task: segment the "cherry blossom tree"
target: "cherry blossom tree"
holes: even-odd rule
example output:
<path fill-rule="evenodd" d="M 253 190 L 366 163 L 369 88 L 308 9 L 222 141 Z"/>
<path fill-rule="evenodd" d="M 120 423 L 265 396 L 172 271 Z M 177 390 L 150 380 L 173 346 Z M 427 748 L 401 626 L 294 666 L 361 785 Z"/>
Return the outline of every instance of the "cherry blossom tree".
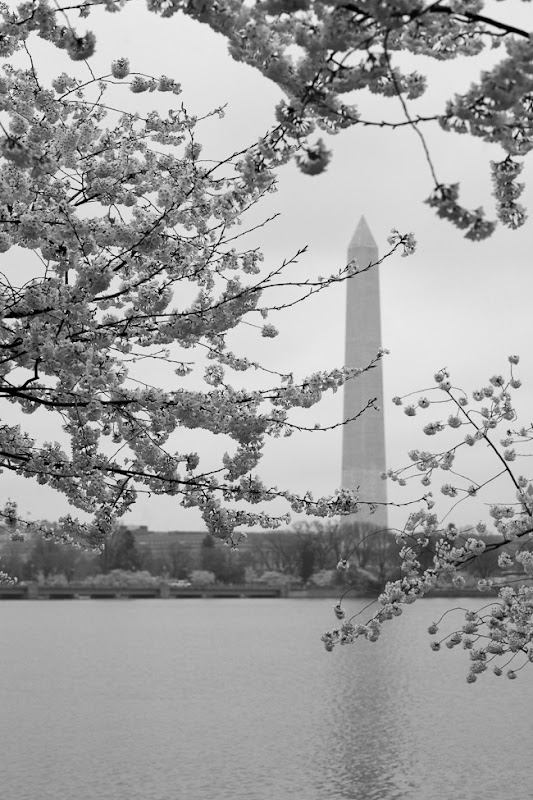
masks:
<path fill-rule="evenodd" d="M 268 501 L 281 498 L 289 509 L 321 516 L 357 511 L 359 499 L 351 490 L 320 499 L 265 485 L 255 472 L 266 439 L 304 429 L 290 420 L 291 408 L 309 408 L 381 359 L 382 351 L 360 369 L 334 369 L 302 377 L 277 373 L 231 351 L 226 338 L 241 325 L 260 337 L 273 338 L 278 331 L 267 319 L 270 310 L 286 308 L 376 265 L 352 263 L 326 278 L 298 281 L 285 276 L 286 268 L 301 254 L 265 269 L 258 249 L 236 250 L 235 242 L 246 233 L 237 229 L 248 209 L 276 187 L 275 168 L 289 158 L 295 145 L 278 126 L 248 148 L 216 163 L 202 159 L 196 129 L 202 124 L 179 103 L 180 85 L 169 76 L 152 77 L 135 73 L 125 58 L 116 59 L 107 73 L 97 77 L 88 63 L 86 81 L 64 72 L 46 85 L 27 46 L 34 29 L 78 60 L 91 56 L 93 36 L 77 37 L 69 26 L 59 27 L 47 3 L 29 3 L 12 12 L 2 5 L 0 96 L 0 247 L 1 257 L 0 398 L 26 414 L 51 412 L 61 426 L 62 441 L 38 441 L 20 423 L 0 425 L 0 467 L 64 493 L 72 507 L 84 511 L 85 519 L 66 515 L 54 529 L 19 518 L 15 504 L 8 502 L 1 513 L 16 539 L 28 526 L 49 539 L 101 548 L 113 529 L 114 521 L 134 505 L 139 491 L 173 496 L 184 508 L 199 508 L 209 531 L 234 546 L 239 526 L 277 527 L 289 517 L 267 513 Z M 228 437 L 235 447 L 223 455 L 217 468 L 204 469 L 199 452 L 176 449 L 178 429 L 200 430 Z M 161 92 L 170 98 L 168 114 L 119 112 L 105 101 L 110 86 L 135 94 Z M 388 255 L 413 251 L 413 237 L 392 233 Z M 265 375 L 264 389 L 233 384 L 247 371 Z M 164 372 L 158 386 L 143 379 L 143 364 L 156 362 Z M 22 253 L 31 254 L 33 270 L 30 280 L 17 264 Z M 17 55 L 27 56 L 26 69 L 13 66 Z"/>
<path fill-rule="evenodd" d="M 469 239 L 480 240 L 492 234 L 497 222 L 485 218 L 482 207 L 469 210 L 459 203 L 459 182 L 445 183 L 439 179 L 422 130 L 431 123 L 437 123 L 446 131 L 465 134 L 502 146 L 502 159 L 490 162 L 498 221 L 512 229 L 523 225 L 527 214 L 518 200 L 524 186 L 517 180 L 523 168 L 523 160 L 533 146 L 533 43 L 529 31 L 485 13 L 483 0 L 451 0 L 447 2 L 420 0 L 262 0 L 244 3 L 240 0 L 148 0 L 148 9 L 169 18 L 181 11 L 227 37 L 231 57 L 252 66 L 280 86 L 286 96 L 276 108 L 277 132 L 300 146 L 294 155 L 302 171 L 313 176 L 325 170 L 331 155 L 322 138 L 311 139 L 317 128 L 329 134 L 357 125 L 396 128 L 409 125 L 419 138 L 434 187 L 426 202 L 442 217 L 461 229 Z M 427 116 L 418 115 L 409 105 L 431 88 L 424 72 L 403 67 L 402 54 L 419 57 L 422 70 L 427 57 L 443 62 L 466 56 L 473 59 L 490 49 L 501 48 L 504 52 L 491 69 L 485 70 L 467 92 L 453 94 L 442 110 Z M 35 29 L 77 59 L 87 57 L 94 50 L 95 38 L 91 31 L 79 34 L 57 21 L 60 5 L 29 1 L 19 6 L 16 24 Z M 365 114 L 365 91 L 388 98 L 399 107 L 401 118 L 391 120 L 373 119 Z M 67 6 L 88 17 L 92 6 L 104 5 L 109 11 L 118 11 L 130 0 L 86 0 Z M 361 107 L 344 100 L 345 95 L 361 96 Z M 501 2 L 503 17 L 507 6 Z"/>
<path fill-rule="evenodd" d="M 495 374 L 480 388 L 469 394 L 451 384 L 449 370 L 441 369 L 435 375 L 435 385 L 428 390 L 392 400 L 411 418 L 433 407 L 439 407 L 439 418 L 426 423 L 422 430 L 428 437 L 452 435 L 452 443 L 435 450 L 412 450 L 409 454 L 411 464 L 396 470 L 390 469 L 383 477 L 404 486 L 418 480 L 423 488 L 430 487 L 444 471 L 438 492 L 442 496 L 438 514 L 432 490 L 427 491 L 421 506 L 410 514 L 403 528 L 396 531 L 396 542 L 401 545 L 402 579 L 388 583 L 376 604 L 377 608 L 365 622 L 347 618 L 342 598 L 334 608 L 335 616 L 342 621 L 339 627 L 325 633 L 322 639 L 328 652 L 337 644 L 349 644 L 361 637 L 373 642 L 379 638 L 384 622 L 401 615 L 405 607 L 439 587 L 461 589 L 465 584 L 463 572 L 485 553 L 497 553 L 501 573 L 496 580 L 479 579 L 477 589 L 494 597 L 479 610 L 453 609 L 464 613 L 464 622 L 458 630 L 450 630 L 443 621 L 451 611 L 430 626 L 428 633 L 436 636 L 444 626 L 444 636 L 431 641 L 432 650 L 439 651 L 443 644 L 450 649 L 461 645 L 470 654 L 467 681 L 471 683 L 491 665 L 493 673 L 514 679 L 522 668 L 533 661 L 533 551 L 533 481 L 515 467 L 521 461 L 526 465 L 533 434 L 533 424 L 519 426 L 512 394 L 522 383 L 512 372 L 520 357 L 510 355 L 510 375 Z M 488 540 L 479 537 L 488 530 L 485 522 L 459 530 L 454 523 L 445 521 L 459 503 L 482 503 L 495 481 L 503 501 L 489 504 L 495 535 Z M 493 467 L 480 481 L 468 475 L 468 457 L 472 448 L 483 448 Z M 430 547 L 432 556 L 432 565 L 424 569 L 420 560 Z M 341 571 L 349 568 L 349 556 L 337 564 Z M 447 498 L 450 506 L 444 514 L 442 497 Z"/>

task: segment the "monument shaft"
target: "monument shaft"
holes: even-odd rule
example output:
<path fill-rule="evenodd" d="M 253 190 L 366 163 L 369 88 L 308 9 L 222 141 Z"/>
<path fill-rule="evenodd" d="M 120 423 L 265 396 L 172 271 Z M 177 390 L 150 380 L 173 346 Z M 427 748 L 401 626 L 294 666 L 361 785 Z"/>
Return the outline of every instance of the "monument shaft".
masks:
<path fill-rule="evenodd" d="M 343 429 L 342 460 L 342 487 L 353 489 L 359 488 L 359 494 L 362 500 L 368 500 L 384 504 L 386 500 L 386 482 L 379 477 L 386 468 L 385 451 L 384 404 L 382 366 L 380 361 L 376 367 L 347 382 L 344 387 L 344 420 L 353 417 L 364 408 L 369 399 L 375 398 L 379 411 L 370 408 L 358 419 L 345 425 Z M 345 363 L 347 367 L 366 367 L 375 356 L 381 346 L 380 298 L 378 266 L 347 280 L 346 329 Z M 348 249 L 348 261 L 355 259 L 360 269 L 378 260 L 378 249 L 365 219 L 361 217 Z M 349 521 L 373 524 L 381 528 L 387 527 L 387 511 L 385 505 L 379 505 L 373 514 L 363 509 Z"/>

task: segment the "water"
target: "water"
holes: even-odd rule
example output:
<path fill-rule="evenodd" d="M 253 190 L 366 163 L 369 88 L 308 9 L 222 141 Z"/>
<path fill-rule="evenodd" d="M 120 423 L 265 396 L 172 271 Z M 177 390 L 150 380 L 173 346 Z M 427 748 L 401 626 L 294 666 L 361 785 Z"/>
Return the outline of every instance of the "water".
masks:
<path fill-rule="evenodd" d="M 426 626 L 455 601 L 446 599 L 426 600 L 408 608 L 403 616 L 390 622 L 377 644 L 362 642 L 326 653 L 318 637 L 335 623 L 330 600 L 203 600 L 13 601 L 0 603 L 1 749 L 0 783 L 5 800 L 259 800 L 421 800 L 529 798 L 531 793 L 532 673 L 525 668 L 514 682 L 485 673 L 474 686 L 465 684 L 467 665 L 464 651 L 431 652 Z M 353 601 L 352 611 L 362 607 L 362 601 Z"/>

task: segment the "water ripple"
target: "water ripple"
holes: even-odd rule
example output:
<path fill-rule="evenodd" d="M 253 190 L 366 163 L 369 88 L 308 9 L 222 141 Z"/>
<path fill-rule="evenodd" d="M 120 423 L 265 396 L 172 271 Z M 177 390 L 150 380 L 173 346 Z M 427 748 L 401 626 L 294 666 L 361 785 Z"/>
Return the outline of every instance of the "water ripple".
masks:
<path fill-rule="evenodd" d="M 462 796 L 471 800 L 500 800 L 509 785 L 518 800 L 530 797 L 529 762 L 531 683 L 525 671 L 516 683 L 485 676 L 472 687 L 465 684 L 466 665 L 461 652 L 431 653 L 425 629 L 453 600 L 424 600 L 392 623 L 376 644 L 361 643 L 326 654 L 318 638 L 332 624 L 331 601 L 313 600 L 226 600 L 30 602 L 3 604 L 0 626 L 0 660 L 3 731 L 3 795 L 11 800 L 169 800 L 446 800 Z"/>

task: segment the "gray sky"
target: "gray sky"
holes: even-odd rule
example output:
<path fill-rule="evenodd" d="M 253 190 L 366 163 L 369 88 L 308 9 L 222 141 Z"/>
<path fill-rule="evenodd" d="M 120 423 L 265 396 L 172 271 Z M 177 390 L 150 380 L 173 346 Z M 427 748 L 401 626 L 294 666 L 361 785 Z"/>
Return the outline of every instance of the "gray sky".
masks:
<path fill-rule="evenodd" d="M 262 248 L 268 268 L 307 245 L 308 251 L 290 273 L 301 277 L 331 273 L 345 265 L 346 248 L 360 215 L 364 214 L 383 255 L 391 228 L 414 232 L 419 245 L 414 257 L 389 259 L 381 269 L 383 345 L 391 350 L 384 363 L 387 452 L 390 467 L 406 464 L 406 451 L 414 447 L 433 448 L 439 440 L 422 435 L 421 426 L 436 417 L 433 413 L 411 419 L 391 403 L 392 396 L 431 386 L 434 371 L 447 365 L 454 384 L 471 390 L 485 384 L 491 374 L 507 371 L 507 354 L 518 353 L 523 357 L 516 373 L 525 386 L 515 395 L 528 423 L 533 391 L 531 298 L 533 294 L 531 219 L 518 232 L 500 228 L 487 242 L 471 243 L 460 232 L 440 219 L 422 202 L 433 186 L 417 136 L 408 128 L 391 131 L 359 126 L 327 139 L 335 154 L 326 172 L 318 177 L 303 176 L 292 164 L 280 169 L 278 190 L 251 212 L 246 222 L 253 224 L 279 211 L 279 217 L 248 240 Z M 200 115 L 227 103 L 226 118 L 206 120 L 197 130 L 206 157 L 221 158 L 254 141 L 273 124 L 273 108 L 282 95 L 279 89 L 249 67 L 235 62 L 227 55 L 225 39 L 180 14 L 166 20 L 148 13 L 140 0 L 116 15 L 97 10 L 87 21 L 97 34 L 98 46 L 91 65 L 96 74 L 108 71 L 111 60 L 128 55 L 133 71 L 172 76 L 183 84 L 182 98 L 189 112 Z M 345 286 L 324 292 L 292 310 L 270 317 L 281 333 L 275 340 L 264 340 L 254 332 L 236 341 L 234 349 L 251 355 L 265 366 L 302 375 L 343 364 Z M 260 471 L 266 482 L 301 492 L 330 493 L 340 484 L 341 432 L 302 434 L 268 443 Z M 493 219 L 488 160 L 504 158 L 499 148 L 441 131 L 435 124 L 425 130 L 440 181 L 462 183 L 461 202 L 471 209 L 481 205 Z M 503 50 L 476 60 L 434 64 L 428 59 L 417 59 L 418 68 L 430 70 L 430 87 L 424 98 L 411 104 L 412 112 L 424 114 L 442 110 L 443 100 L 453 92 L 467 88 L 482 66 L 504 55 Z M 199 528 L 199 513 L 181 509 L 175 498 L 141 498 L 135 510 L 124 519 L 128 524 L 146 524 L 154 529 Z M 34 518 L 55 518 L 69 509 L 64 499 L 50 490 L 3 473 L 4 496 L 18 500 L 23 511 L 30 511 Z M 83 74 L 84 64 L 75 65 L 52 47 L 32 37 L 29 46 L 39 65 L 55 74 L 65 70 Z M 357 100 L 364 119 L 402 120 L 400 104 L 366 94 Z M 306 424 L 339 422 L 343 410 L 340 393 L 306 413 Z M 493 3 L 498 17 L 525 24 L 530 10 L 515 2 Z M 202 450 L 209 437 L 185 431 L 177 446 Z M 483 514 L 481 507 L 464 504 L 457 516 L 458 522 L 477 521 Z M 21 420 L 32 433 L 52 436 L 38 414 Z M 528 183 L 521 202 L 533 208 L 532 166 L 526 167 L 521 177 Z M 415 490 L 390 487 L 390 498 L 402 502 L 419 493 Z M 390 513 L 390 523 L 401 526 L 406 510 Z M 154 105 L 158 97 L 135 95 L 136 101 Z M 486 454 L 481 452 L 476 466 L 486 469 Z M 124 106 L 133 97 L 126 90 L 119 96 Z M 507 489 L 506 496 L 491 496 L 486 499 L 513 500 Z"/>

